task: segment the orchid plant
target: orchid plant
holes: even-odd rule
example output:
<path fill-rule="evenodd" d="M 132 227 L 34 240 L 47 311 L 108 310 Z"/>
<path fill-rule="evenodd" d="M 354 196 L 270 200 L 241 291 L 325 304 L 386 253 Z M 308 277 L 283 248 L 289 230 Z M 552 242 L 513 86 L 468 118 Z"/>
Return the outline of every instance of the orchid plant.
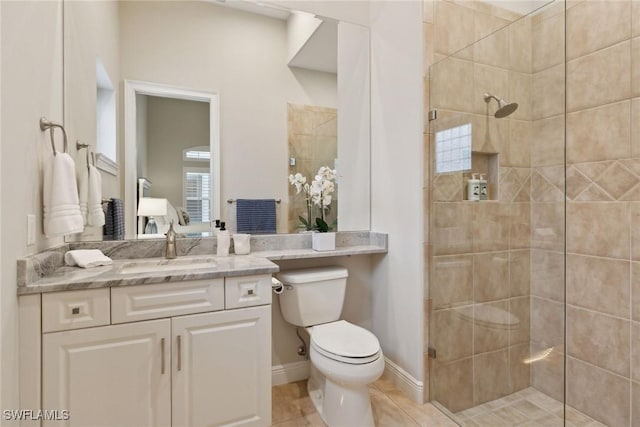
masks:
<path fill-rule="evenodd" d="M 321 166 L 311 185 L 311 198 L 314 204 L 320 208 L 320 218 L 316 218 L 316 224 L 318 231 L 323 232 L 331 231 L 334 227 L 328 225 L 325 220 L 325 213 L 329 208 L 332 201 L 331 193 L 335 192 L 335 186 L 336 170 L 330 168 L 326 166 Z"/>
<path fill-rule="evenodd" d="M 336 170 L 330 168 L 322 165 L 311 184 L 307 184 L 307 178 L 299 173 L 289 175 L 289 182 L 296 187 L 296 194 L 304 193 L 307 209 L 307 218 L 299 217 L 301 222 L 307 231 L 316 230 L 320 232 L 326 232 L 331 231 L 336 224 L 328 225 L 325 220 L 325 215 L 330 206 L 332 199 L 331 193 L 335 192 L 335 186 Z M 312 213 L 312 208 L 314 204 L 320 208 L 320 217 L 316 218 L 314 225 L 311 221 Z"/>

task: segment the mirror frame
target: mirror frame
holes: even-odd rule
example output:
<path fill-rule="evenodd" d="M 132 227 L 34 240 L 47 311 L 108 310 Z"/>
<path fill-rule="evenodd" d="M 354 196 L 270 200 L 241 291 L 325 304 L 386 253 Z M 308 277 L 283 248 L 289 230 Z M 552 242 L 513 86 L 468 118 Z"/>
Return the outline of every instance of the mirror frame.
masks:
<path fill-rule="evenodd" d="M 125 215 L 125 239 L 137 236 L 137 185 L 138 181 L 137 166 L 137 150 L 136 95 L 143 95 L 203 102 L 208 102 L 210 107 L 209 124 L 209 144 L 211 152 L 210 168 L 212 176 L 211 197 L 211 212 L 212 218 L 220 218 L 221 204 L 220 120 L 220 106 L 219 93 L 183 88 L 155 83 L 132 80 L 124 80 L 124 174 L 123 178 Z M 126 230 L 136 230 L 135 234 L 126 235 Z"/>

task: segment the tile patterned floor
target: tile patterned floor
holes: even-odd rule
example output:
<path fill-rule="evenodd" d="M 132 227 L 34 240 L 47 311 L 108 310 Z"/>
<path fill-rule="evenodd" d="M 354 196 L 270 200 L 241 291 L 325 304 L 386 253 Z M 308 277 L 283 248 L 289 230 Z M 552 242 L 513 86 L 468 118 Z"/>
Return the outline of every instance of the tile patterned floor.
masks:
<path fill-rule="evenodd" d="M 370 390 L 375 422 L 377 427 L 454 427 L 458 425 L 468 427 L 563 427 L 563 404 L 532 388 L 528 388 L 500 399 L 454 414 L 450 413 L 438 403 L 417 404 L 401 392 L 388 379 L 382 378 L 370 386 Z M 273 387 L 272 392 L 273 409 L 272 414 L 272 427 L 327 427 L 313 406 L 306 389 L 306 381 L 292 383 Z M 566 407 L 566 427 L 606 427 L 600 423 L 572 408 Z"/>
<path fill-rule="evenodd" d="M 514 426 L 523 427 L 564 427 L 604 427 L 604 425 L 570 407 L 566 407 L 566 424 L 562 424 L 564 411 L 563 404 L 532 388 L 528 388 L 497 400 L 486 403 L 452 415 L 438 404 L 436 405 L 455 420 L 460 425 L 466 427 L 510 427 Z"/>
<path fill-rule="evenodd" d="M 378 427 L 454 427 L 457 425 L 430 403 L 420 405 L 415 403 L 400 391 L 387 379 L 382 378 L 370 386 L 370 391 L 375 422 Z M 288 384 L 272 387 L 272 427 L 322 427 L 326 426 L 315 409 L 306 389 L 306 380 Z"/>

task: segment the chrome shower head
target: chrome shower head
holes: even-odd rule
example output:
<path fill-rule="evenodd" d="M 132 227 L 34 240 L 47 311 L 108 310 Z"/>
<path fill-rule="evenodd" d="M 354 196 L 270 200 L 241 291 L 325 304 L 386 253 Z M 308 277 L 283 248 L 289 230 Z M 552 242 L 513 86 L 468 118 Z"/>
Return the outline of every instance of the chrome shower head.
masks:
<path fill-rule="evenodd" d="M 498 104 L 498 108 L 494 115 L 497 118 L 503 118 L 508 116 L 517 110 L 518 107 L 518 103 L 509 103 L 500 98 L 488 93 L 485 93 L 483 99 L 488 104 L 491 99 L 495 99 Z"/>

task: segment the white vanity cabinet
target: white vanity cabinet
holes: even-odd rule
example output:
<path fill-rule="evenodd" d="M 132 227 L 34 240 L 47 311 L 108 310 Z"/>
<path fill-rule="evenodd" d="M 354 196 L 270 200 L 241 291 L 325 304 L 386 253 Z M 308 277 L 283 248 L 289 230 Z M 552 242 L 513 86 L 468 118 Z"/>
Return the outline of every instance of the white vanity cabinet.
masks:
<path fill-rule="evenodd" d="M 42 316 L 42 356 L 41 365 L 42 409 L 69 410 L 70 420 L 43 422 L 43 426 L 97 426 L 130 427 L 185 426 L 191 427 L 220 426 L 268 426 L 271 422 L 271 298 L 270 274 L 235 278 L 120 287 L 111 289 L 109 303 L 105 304 L 104 289 L 90 289 L 74 292 L 73 298 L 64 298 L 63 292 L 42 295 L 42 312 L 60 312 L 50 319 L 66 318 L 66 311 L 77 312 L 84 318 L 110 319 L 106 326 L 53 328 Z M 254 301 L 253 305 L 245 303 L 239 308 L 225 306 L 225 288 L 234 289 L 233 298 Z M 247 296 L 236 296 L 239 282 L 246 291 Z"/>
<path fill-rule="evenodd" d="M 172 363 L 172 425 L 190 427 L 219 426 L 270 426 L 271 400 L 271 315 L 270 306 L 248 308 L 173 318 L 172 325 L 173 358 Z"/>
<path fill-rule="evenodd" d="M 132 324 L 108 326 L 43 334 L 43 409 L 69 409 L 70 419 L 66 421 L 45 421 L 44 426 L 115 426 L 128 427 L 151 426 L 171 426 L 171 374 L 167 365 L 170 361 L 167 347 L 171 338 L 170 319 L 163 319 Z"/>

